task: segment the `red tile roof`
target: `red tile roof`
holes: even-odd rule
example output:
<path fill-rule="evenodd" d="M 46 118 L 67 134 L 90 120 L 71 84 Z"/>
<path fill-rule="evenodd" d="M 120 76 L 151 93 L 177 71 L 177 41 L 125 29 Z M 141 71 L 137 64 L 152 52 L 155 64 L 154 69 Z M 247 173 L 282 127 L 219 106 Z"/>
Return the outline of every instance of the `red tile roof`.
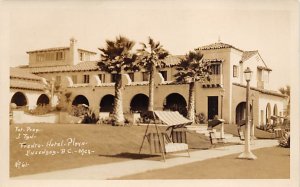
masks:
<path fill-rule="evenodd" d="M 26 69 L 32 73 L 46 73 L 63 72 L 70 72 L 87 71 L 95 71 L 99 70 L 96 61 L 91 61 L 87 62 L 81 62 L 76 65 L 72 66 L 73 65 L 59 66 L 39 67 L 35 67 L 29 68 L 31 67 L 26 67 Z"/>
<path fill-rule="evenodd" d="M 35 50 L 25 52 L 28 53 L 33 53 L 42 52 L 55 51 L 64 50 L 68 50 L 71 48 L 69 47 L 53 47 L 55 48 L 50 48 Z M 93 54 L 97 54 L 98 53 L 89 50 L 78 48 L 78 50 L 91 53 Z"/>
<path fill-rule="evenodd" d="M 282 97 L 287 97 L 287 96 L 278 92 L 270 90 L 262 89 L 254 87 L 250 87 L 250 89 L 258 91 L 265 94 L 277 96 Z M 232 83 L 232 84 L 237 86 L 246 88 L 246 85 L 241 84 L 237 83 Z"/>
<path fill-rule="evenodd" d="M 179 64 L 181 59 L 185 58 L 184 57 L 184 55 L 172 55 L 171 57 L 171 55 L 167 57 L 165 61 L 166 65 L 169 66 L 175 66 Z M 225 60 L 221 59 L 203 59 L 204 62 L 222 62 Z"/>
<path fill-rule="evenodd" d="M 42 91 L 44 90 L 45 86 L 42 82 L 26 80 L 18 79 L 11 79 L 10 82 L 10 88 L 19 89 L 29 90 Z"/>
<path fill-rule="evenodd" d="M 167 67 L 168 66 L 173 66 L 179 64 L 181 59 L 185 56 L 183 55 L 169 55 L 169 57 L 168 55 L 164 61 Z"/>
<path fill-rule="evenodd" d="M 18 89 L 31 90 L 39 91 L 43 91 L 45 87 L 45 85 L 42 80 L 42 77 L 30 73 L 28 69 L 16 68 L 11 67 L 10 70 L 10 88 Z"/>
<path fill-rule="evenodd" d="M 45 73 L 64 72 L 70 72 L 89 71 L 99 71 L 99 69 L 97 65 L 97 61 L 89 61 L 87 62 L 81 62 L 76 65 L 72 66 L 72 65 L 63 66 L 59 66 L 39 67 L 31 67 L 33 68 L 27 67 L 22 67 L 30 72 L 35 74 L 36 73 Z M 185 57 L 182 55 L 178 55 L 174 56 L 170 56 L 166 58 L 165 62 L 167 66 L 173 66 L 178 65 L 182 57 Z M 215 62 L 220 62 L 224 60 L 219 59 L 204 59 L 204 61 Z"/>
<path fill-rule="evenodd" d="M 38 76 L 31 73 L 30 72 L 28 69 L 16 68 L 11 67 L 10 70 L 10 77 L 13 78 L 25 79 L 30 80 L 40 81 L 42 78 Z"/>
<path fill-rule="evenodd" d="M 44 52 L 52 51 L 63 50 L 67 50 L 70 48 L 68 47 L 54 47 L 56 48 L 51 48 L 36 50 L 28 51 L 25 53 L 29 53 Z"/>
<path fill-rule="evenodd" d="M 269 71 L 271 71 L 273 70 L 267 67 L 261 66 L 257 66 L 257 70 L 258 69 Z"/>
<path fill-rule="evenodd" d="M 211 44 L 200 47 L 195 50 L 207 50 L 216 49 L 231 48 L 238 50 L 242 52 L 244 51 L 242 50 L 241 50 L 231 45 L 224 43 L 220 42 L 216 42 L 216 43 Z"/>

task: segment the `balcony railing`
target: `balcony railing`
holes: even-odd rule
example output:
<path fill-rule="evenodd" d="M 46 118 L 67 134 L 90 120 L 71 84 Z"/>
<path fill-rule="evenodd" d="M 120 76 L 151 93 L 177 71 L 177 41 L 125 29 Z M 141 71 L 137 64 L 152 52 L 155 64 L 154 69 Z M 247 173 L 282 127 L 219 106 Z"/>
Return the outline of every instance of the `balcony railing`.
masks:
<path fill-rule="evenodd" d="M 221 87 L 223 84 L 223 80 L 222 75 L 218 74 L 219 75 L 210 75 L 210 81 L 204 81 L 206 82 L 202 83 L 202 87 L 207 88 L 213 87 L 211 88 L 217 87 Z"/>

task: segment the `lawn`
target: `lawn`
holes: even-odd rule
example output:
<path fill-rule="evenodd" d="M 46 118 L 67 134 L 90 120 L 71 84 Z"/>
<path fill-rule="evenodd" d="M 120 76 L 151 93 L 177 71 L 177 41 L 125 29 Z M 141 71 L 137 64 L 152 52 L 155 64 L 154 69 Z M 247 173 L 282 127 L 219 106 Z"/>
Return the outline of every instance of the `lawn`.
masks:
<path fill-rule="evenodd" d="M 268 148 L 264 148 L 252 151 L 259 158 L 256 160 L 247 160 L 237 159 L 238 154 L 231 155 L 222 157 L 193 163 L 179 166 L 172 167 L 172 168 L 156 170 L 138 174 L 123 177 L 118 179 L 124 179 L 128 180 L 133 179 L 288 179 L 290 176 L 290 149 L 279 147 L 272 147 Z"/>
<path fill-rule="evenodd" d="M 273 139 L 274 137 L 274 133 L 270 133 L 256 128 L 254 130 L 255 137 L 261 139 Z M 232 135 L 238 136 L 237 128 L 236 124 L 224 124 L 224 129 L 225 133 L 234 134 Z M 220 130 L 221 126 L 220 125 L 216 127 L 214 128 Z"/>
<path fill-rule="evenodd" d="M 143 147 L 141 156 L 138 152 L 145 132 L 146 126 L 125 126 L 95 125 L 73 124 L 24 124 L 22 125 L 10 125 L 10 175 L 11 177 L 38 173 L 86 166 L 98 164 L 102 164 L 114 162 L 119 162 L 132 159 L 153 159 L 160 160 L 160 155 L 149 155 L 149 148 L 147 142 Z M 207 149 L 211 147 L 208 137 L 188 131 L 187 137 L 190 150 Z M 20 134 L 34 135 L 32 139 L 25 140 L 24 137 L 18 138 L 19 134 L 16 130 L 16 128 L 24 130 Z M 37 154 L 46 149 L 50 151 L 49 155 Z M 35 155 L 26 156 L 28 150 Z M 154 126 L 149 126 L 150 130 L 154 131 Z M 38 129 L 40 132 L 34 133 L 33 129 Z M 60 154 L 50 155 L 55 151 Z M 66 151 L 62 155 L 62 149 Z M 70 149 L 70 153 L 66 152 Z"/>

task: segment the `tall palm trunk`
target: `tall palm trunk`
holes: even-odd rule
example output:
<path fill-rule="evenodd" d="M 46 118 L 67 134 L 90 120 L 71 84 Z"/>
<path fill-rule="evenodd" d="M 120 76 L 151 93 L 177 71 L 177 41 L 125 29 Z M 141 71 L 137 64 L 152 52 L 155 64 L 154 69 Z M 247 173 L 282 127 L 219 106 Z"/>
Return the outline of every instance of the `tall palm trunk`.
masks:
<path fill-rule="evenodd" d="M 114 125 L 123 125 L 124 121 L 125 121 L 123 111 L 122 91 L 122 78 L 121 80 L 122 75 L 120 74 L 118 74 L 116 79 L 115 86 L 115 93 L 114 102 L 113 113 Z"/>
<path fill-rule="evenodd" d="M 188 113 L 187 118 L 193 122 L 194 124 L 195 122 L 195 82 L 193 81 L 189 83 L 189 96 L 188 109 Z"/>
<path fill-rule="evenodd" d="M 148 111 L 153 111 L 154 109 L 154 76 L 156 69 L 154 66 L 150 71 L 149 80 L 149 100 Z"/>

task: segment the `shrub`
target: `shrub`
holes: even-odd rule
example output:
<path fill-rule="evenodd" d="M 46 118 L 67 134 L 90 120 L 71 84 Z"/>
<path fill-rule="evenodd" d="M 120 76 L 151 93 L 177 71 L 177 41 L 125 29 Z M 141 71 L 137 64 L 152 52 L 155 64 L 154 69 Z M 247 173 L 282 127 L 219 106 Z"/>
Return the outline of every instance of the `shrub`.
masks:
<path fill-rule="evenodd" d="M 97 124 L 110 124 L 110 126 L 113 122 L 113 120 L 111 116 L 109 118 L 101 119 L 98 120 Z"/>
<path fill-rule="evenodd" d="M 49 113 L 55 110 L 53 109 L 55 108 L 51 107 L 52 106 L 48 104 L 46 105 L 39 105 L 34 109 L 25 109 L 25 113 L 26 112 L 33 115 L 41 115 Z"/>
<path fill-rule="evenodd" d="M 196 123 L 201 124 L 207 123 L 206 122 L 206 117 L 204 113 L 200 113 L 196 115 L 196 120 L 195 118 L 196 122 Z"/>
<path fill-rule="evenodd" d="M 83 119 L 81 123 L 88 124 L 96 124 L 98 122 L 99 118 L 100 117 L 98 117 L 94 114 L 96 113 L 91 110 L 89 108 L 85 114 L 84 113 Z"/>
<path fill-rule="evenodd" d="M 73 105 L 71 110 L 70 113 L 72 115 L 78 117 L 82 116 L 88 112 L 89 110 L 88 108 L 80 104 L 76 106 Z"/>
<path fill-rule="evenodd" d="M 82 122 L 82 123 L 87 124 L 95 124 L 97 123 L 99 118 L 97 117 L 96 116 L 94 112 L 89 112 L 85 114 L 83 119 Z"/>

